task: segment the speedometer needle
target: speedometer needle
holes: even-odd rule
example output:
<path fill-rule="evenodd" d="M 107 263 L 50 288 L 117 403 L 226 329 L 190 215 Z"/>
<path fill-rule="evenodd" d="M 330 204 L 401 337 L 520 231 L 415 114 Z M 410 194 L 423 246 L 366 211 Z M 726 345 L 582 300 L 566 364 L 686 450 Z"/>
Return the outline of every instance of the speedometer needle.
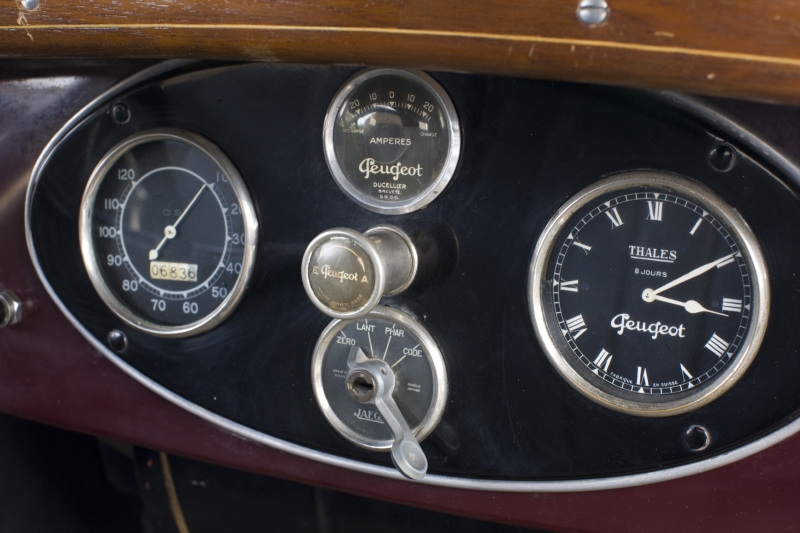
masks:
<path fill-rule="evenodd" d="M 651 291 L 648 297 L 652 300 L 645 299 L 648 301 L 656 300 L 680 306 L 684 307 L 685 310 L 691 314 L 697 314 L 695 313 L 705 312 L 727 317 L 729 315 L 706 309 L 696 301 L 690 300 L 686 302 L 682 302 L 654 294 L 650 289 L 646 289 L 644 292 Z"/>
<path fill-rule="evenodd" d="M 207 186 L 205 182 L 174 224 L 166 226 L 164 230 L 164 236 L 156 248 L 149 252 L 149 260 L 152 261 L 158 259 L 159 252 L 163 245 L 169 240 L 173 239 L 177 234 L 177 228 L 178 226 L 199 198 L 201 194 Z"/>

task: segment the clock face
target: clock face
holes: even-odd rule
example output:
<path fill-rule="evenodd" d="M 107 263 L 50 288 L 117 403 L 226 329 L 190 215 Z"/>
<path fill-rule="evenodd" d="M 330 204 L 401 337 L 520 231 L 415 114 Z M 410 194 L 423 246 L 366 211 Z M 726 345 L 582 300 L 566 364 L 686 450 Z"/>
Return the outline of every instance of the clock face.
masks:
<path fill-rule="evenodd" d="M 637 172 L 606 180 L 574 197 L 552 220 L 539 243 L 532 267 L 531 288 L 533 323 L 551 361 L 572 384 L 589 397 L 612 408 L 644 415 L 667 415 L 693 409 L 716 398 L 742 375 L 757 351 L 766 324 L 767 296 L 765 267 L 756 240 L 739 215 L 709 191 L 690 181 L 665 174 Z"/>

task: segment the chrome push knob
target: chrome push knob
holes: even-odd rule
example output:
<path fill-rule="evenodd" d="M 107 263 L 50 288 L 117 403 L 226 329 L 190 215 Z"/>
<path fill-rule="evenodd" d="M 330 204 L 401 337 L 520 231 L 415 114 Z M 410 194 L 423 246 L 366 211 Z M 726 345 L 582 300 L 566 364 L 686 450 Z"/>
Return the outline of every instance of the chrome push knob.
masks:
<path fill-rule="evenodd" d="M 418 267 L 418 256 L 416 248 L 407 234 L 397 227 L 389 225 L 380 225 L 369 229 L 363 234 L 351 229 L 337 228 L 325 231 L 312 240 L 303 256 L 302 277 L 304 287 L 313 304 L 324 313 L 334 318 L 353 319 L 365 316 L 375 307 L 384 295 L 395 295 L 407 289 L 415 278 Z"/>

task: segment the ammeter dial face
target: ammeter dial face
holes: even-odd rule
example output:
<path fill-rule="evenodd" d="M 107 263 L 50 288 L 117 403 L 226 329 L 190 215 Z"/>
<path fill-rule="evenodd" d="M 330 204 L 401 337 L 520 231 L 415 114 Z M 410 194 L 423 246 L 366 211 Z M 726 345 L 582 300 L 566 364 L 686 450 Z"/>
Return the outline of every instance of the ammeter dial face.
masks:
<path fill-rule="evenodd" d="M 213 328 L 229 315 L 242 297 L 254 263 L 257 223 L 253 206 L 243 182 L 233 166 L 217 148 L 199 136 L 175 130 L 160 130 L 137 135 L 114 148 L 97 166 L 90 179 L 83 198 L 81 222 L 81 246 L 85 265 L 96 290 L 112 311 L 129 324 L 148 333 L 163 336 L 188 336 Z"/>
<path fill-rule="evenodd" d="M 372 211 L 389 214 L 405 213 L 424 207 L 440 194 L 454 175 L 460 154 L 461 139 L 459 124 L 452 102 L 438 83 L 425 73 L 391 69 L 376 69 L 363 72 L 346 84 L 335 97 L 326 116 L 324 127 L 324 147 L 329 168 L 341 189 L 354 201 Z"/>
<path fill-rule="evenodd" d="M 348 356 L 353 348 L 360 348 L 367 357 L 380 359 L 388 364 L 395 375 L 396 384 L 393 397 L 405 419 L 419 442 L 429 435 L 441 418 L 447 396 L 447 379 L 443 357 L 436 343 L 420 324 L 407 314 L 390 308 L 378 306 L 366 318 L 355 320 L 334 320 L 322 334 L 316 346 L 312 364 L 312 377 L 316 399 L 323 413 L 334 428 L 347 439 L 360 446 L 376 450 L 388 450 L 393 442 L 392 433 L 374 405 L 361 403 L 352 398 L 347 390 Z"/>
<path fill-rule="evenodd" d="M 755 356 L 764 333 L 768 310 L 768 290 L 765 265 L 755 238 L 739 215 L 711 192 L 693 182 L 667 174 L 637 171 L 604 181 L 576 195 L 551 221 L 537 246 L 530 281 L 531 310 L 539 338 L 557 369 L 576 387 L 591 398 L 612 408 L 648 416 L 670 415 L 694 409 L 715 399 L 739 378 Z"/>

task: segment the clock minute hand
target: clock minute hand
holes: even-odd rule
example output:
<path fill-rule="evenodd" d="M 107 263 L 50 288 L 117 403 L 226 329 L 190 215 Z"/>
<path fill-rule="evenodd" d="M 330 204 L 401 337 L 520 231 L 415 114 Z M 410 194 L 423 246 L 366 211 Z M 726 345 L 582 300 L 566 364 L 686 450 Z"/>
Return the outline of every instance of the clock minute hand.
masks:
<path fill-rule="evenodd" d="M 702 274 L 715 267 L 719 264 L 727 260 L 735 255 L 735 253 L 733 253 L 699 267 L 653 291 L 650 293 L 654 296 Z"/>

